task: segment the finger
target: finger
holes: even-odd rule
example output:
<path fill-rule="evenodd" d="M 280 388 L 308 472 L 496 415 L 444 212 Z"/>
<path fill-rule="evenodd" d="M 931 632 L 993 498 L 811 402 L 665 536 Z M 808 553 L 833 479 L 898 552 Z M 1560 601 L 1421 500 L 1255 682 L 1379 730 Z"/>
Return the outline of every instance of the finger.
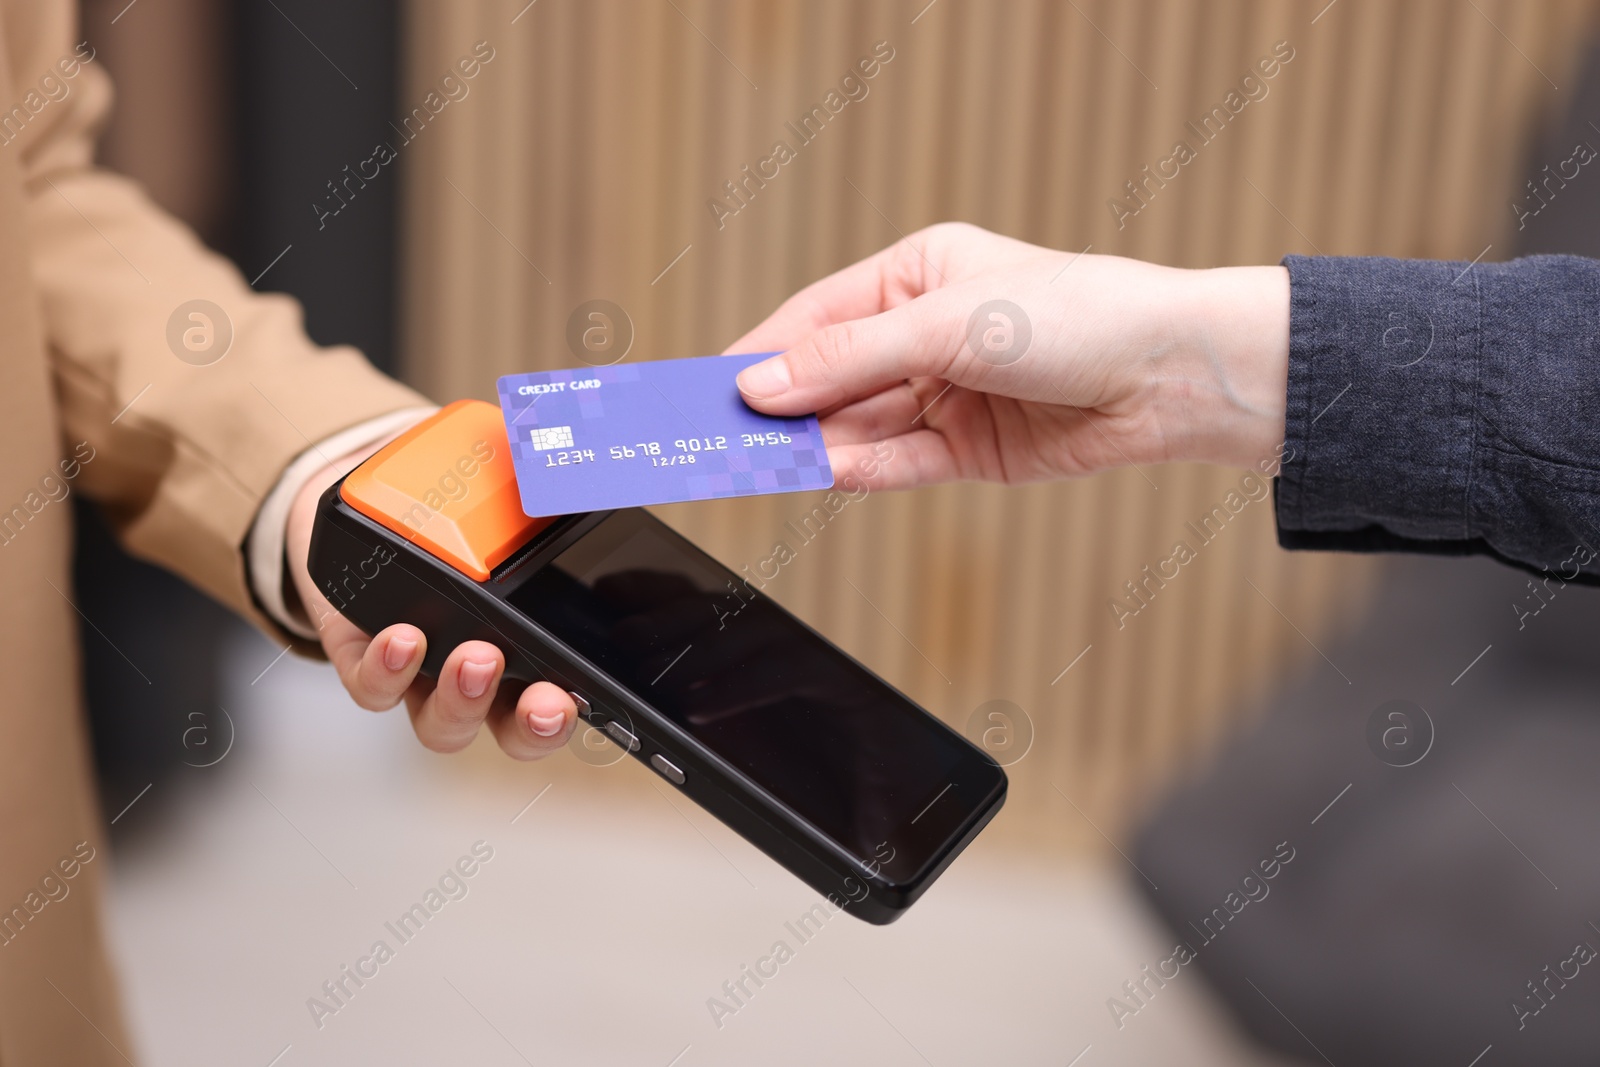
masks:
<path fill-rule="evenodd" d="M 834 324 L 875 315 L 909 301 L 941 283 L 919 251 L 930 242 L 929 231 L 922 231 L 809 285 L 788 299 L 768 318 L 724 351 L 728 353 L 788 350 L 818 330 Z"/>
<path fill-rule="evenodd" d="M 924 403 L 912 383 L 902 381 L 868 397 L 844 405 L 819 417 L 825 445 L 829 447 L 878 441 L 910 430 Z"/>
<path fill-rule="evenodd" d="M 504 664 L 503 655 L 494 646 L 482 641 L 467 641 L 454 649 L 443 665 L 433 691 L 413 713 L 413 727 L 422 744 L 433 751 L 446 753 L 459 751 L 471 742 L 491 710 Z"/>
<path fill-rule="evenodd" d="M 953 481 L 966 477 L 945 436 L 933 430 L 920 429 L 882 441 L 847 445 L 828 448 L 830 466 L 836 471 L 852 471 L 861 477 L 872 491 L 898 490 Z"/>
<path fill-rule="evenodd" d="M 336 622 L 330 618 L 324 626 L 324 647 L 342 682 L 356 704 L 368 710 L 380 711 L 395 707 L 414 680 L 426 654 L 426 637 L 416 626 L 397 624 L 381 631 L 377 637 L 369 641 L 363 632 L 342 617 Z"/>
<path fill-rule="evenodd" d="M 415 721 L 423 706 L 435 690 L 437 685 L 436 681 L 420 674 L 407 689 L 403 698 L 407 708 L 409 716 Z"/>
<path fill-rule="evenodd" d="M 957 324 L 936 293 L 877 315 L 832 325 L 812 334 L 793 349 L 745 368 L 738 376 L 738 386 L 747 403 L 758 410 L 774 415 L 798 415 L 822 410 L 881 390 L 885 385 L 916 377 L 948 377 L 960 360 L 965 314 Z"/>
<path fill-rule="evenodd" d="M 497 704 L 489 719 L 490 728 L 501 748 L 513 758 L 520 760 L 535 760 L 548 755 L 565 745 L 577 720 L 576 705 L 570 694 L 548 682 L 538 682 L 523 689 L 514 704 Z"/>
<path fill-rule="evenodd" d="M 870 391 L 850 398 L 838 404 L 819 410 L 816 414 L 819 419 L 824 419 L 837 412 L 856 404 L 867 400 L 880 393 L 900 387 L 906 383 L 900 382 L 889 382 L 880 386 L 874 391 Z"/>

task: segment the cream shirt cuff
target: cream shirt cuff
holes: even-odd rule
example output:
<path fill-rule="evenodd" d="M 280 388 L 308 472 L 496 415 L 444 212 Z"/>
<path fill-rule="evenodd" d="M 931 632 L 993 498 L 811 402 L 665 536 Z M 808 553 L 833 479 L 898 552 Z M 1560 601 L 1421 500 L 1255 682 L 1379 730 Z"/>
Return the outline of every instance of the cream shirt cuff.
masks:
<path fill-rule="evenodd" d="M 247 570 L 251 587 L 259 604 L 271 618 L 293 634 L 313 640 L 319 635 L 308 619 L 291 614 L 286 605 L 283 586 L 285 562 L 286 524 L 293 501 L 311 478 L 334 459 L 398 434 L 438 410 L 433 407 L 415 407 L 383 415 L 324 439 L 299 455 L 289 466 L 264 501 L 251 528 L 248 540 Z"/>

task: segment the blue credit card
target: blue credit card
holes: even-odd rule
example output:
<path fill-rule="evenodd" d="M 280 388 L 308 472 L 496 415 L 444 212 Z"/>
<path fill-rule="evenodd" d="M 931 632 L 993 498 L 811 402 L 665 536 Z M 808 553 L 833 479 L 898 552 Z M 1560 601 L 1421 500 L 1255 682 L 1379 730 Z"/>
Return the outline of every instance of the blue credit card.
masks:
<path fill-rule="evenodd" d="M 744 403 L 734 382 L 739 371 L 773 353 L 761 353 L 671 360 L 509 375 L 499 378 L 498 389 L 524 512 L 533 517 L 645 505 L 830 488 L 834 481 L 816 416 L 779 418 L 755 412 Z"/>

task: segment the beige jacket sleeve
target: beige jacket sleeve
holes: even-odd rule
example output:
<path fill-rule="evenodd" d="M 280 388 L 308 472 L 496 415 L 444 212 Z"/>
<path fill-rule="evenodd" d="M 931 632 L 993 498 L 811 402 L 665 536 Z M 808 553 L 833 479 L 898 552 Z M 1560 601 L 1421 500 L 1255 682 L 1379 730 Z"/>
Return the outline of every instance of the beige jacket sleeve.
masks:
<path fill-rule="evenodd" d="M 130 551 L 179 574 L 226 605 L 288 640 L 256 607 L 249 592 L 243 544 L 260 505 L 294 457 L 339 431 L 385 413 L 426 403 L 425 399 L 376 371 L 351 347 L 318 348 L 304 334 L 299 306 L 287 297 L 257 294 L 232 264 L 202 247 L 191 232 L 153 205 L 132 182 L 92 166 L 93 138 L 111 103 L 110 80 L 73 33 L 71 5 L 54 3 L 34 9 L 55 24 L 26 38 L 49 42 L 48 53 L 13 60 L 16 73 L 56 68 L 63 58 L 77 60 L 66 97 L 51 101 L 4 150 L 23 153 L 31 246 L 28 258 L 38 291 L 66 441 L 88 441 L 96 457 L 82 468 L 78 486 L 104 507 Z M 205 323 L 178 311 L 197 299 L 216 305 L 212 351 L 193 352 L 184 346 L 183 331 L 196 329 L 189 343 L 205 343 Z M 289 255 L 316 255 L 315 248 L 296 248 Z M 228 332 L 226 353 L 215 358 Z"/>

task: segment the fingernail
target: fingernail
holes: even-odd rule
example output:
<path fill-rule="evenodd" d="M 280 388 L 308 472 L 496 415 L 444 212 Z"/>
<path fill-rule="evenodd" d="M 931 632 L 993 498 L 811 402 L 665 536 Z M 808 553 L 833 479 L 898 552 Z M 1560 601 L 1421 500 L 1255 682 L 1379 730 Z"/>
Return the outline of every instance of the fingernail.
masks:
<path fill-rule="evenodd" d="M 565 724 L 565 715 L 557 714 L 546 716 L 539 716 L 530 714 L 528 718 L 529 726 L 535 734 L 546 737 L 553 736 L 559 732 Z"/>
<path fill-rule="evenodd" d="M 417 648 L 417 643 L 414 639 L 391 637 L 387 643 L 384 653 L 384 664 L 390 671 L 399 671 L 405 668 Z"/>
<path fill-rule="evenodd" d="M 459 687 L 463 695 L 470 699 L 475 699 L 485 694 L 495 670 L 495 665 L 491 662 L 482 662 L 468 661 L 461 666 L 458 677 Z"/>
<path fill-rule="evenodd" d="M 764 399 L 780 395 L 791 389 L 792 381 L 786 360 L 781 357 L 776 357 L 748 367 L 737 376 L 737 383 L 741 393 L 755 399 Z"/>

